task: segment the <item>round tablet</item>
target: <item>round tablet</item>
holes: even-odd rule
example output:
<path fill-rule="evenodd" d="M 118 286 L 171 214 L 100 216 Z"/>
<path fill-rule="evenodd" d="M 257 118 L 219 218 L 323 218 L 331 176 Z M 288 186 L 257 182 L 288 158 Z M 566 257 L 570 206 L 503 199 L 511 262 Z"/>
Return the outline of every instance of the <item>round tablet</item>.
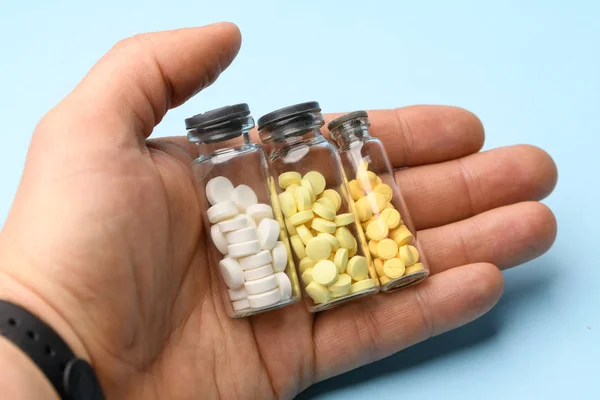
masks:
<path fill-rule="evenodd" d="M 401 225 L 400 227 L 390 232 L 390 237 L 396 242 L 399 247 L 412 243 L 413 239 L 413 235 L 412 234 L 405 225 Z"/>
<path fill-rule="evenodd" d="M 352 293 L 356 293 L 364 291 L 372 288 L 376 285 L 373 279 L 365 279 L 358 282 L 357 282 L 350 287 L 350 292 Z"/>
<path fill-rule="evenodd" d="M 338 269 L 339 273 L 344 273 L 346 269 L 348 261 L 349 254 L 347 249 L 343 248 L 339 248 L 336 252 L 334 258 L 334 262 L 336 265 Z"/>
<path fill-rule="evenodd" d="M 321 195 L 316 201 L 316 202 L 324 205 L 329 208 L 335 212 L 337 211 L 336 208 L 336 204 L 331 198 Z"/>
<path fill-rule="evenodd" d="M 336 251 L 340 247 L 340 243 L 338 239 L 336 237 L 329 233 L 319 233 L 316 237 L 322 238 L 328 241 L 331 245 L 332 251 Z"/>
<path fill-rule="evenodd" d="M 256 227 L 251 226 L 251 227 L 242 228 L 242 229 L 231 232 L 225 233 L 225 238 L 230 245 L 233 244 L 252 241 L 258 240 L 258 233 Z"/>
<path fill-rule="evenodd" d="M 388 203 L 384 195 L 380 193 L 374 192 L 367 194 L 367 197 L 371 203 L 372 204 L 376 205 L 376 209 L 380 212 L 384 209 L 385 209 Z"/>
<path fill-rule="evenodd" d="M 414 246 L 410 245 L 404 245 L 399 248 L 398 253 L 400 258 L 405 265 L 408 266 L 412 265 L 418 261 L 418 257 L 419 255 L 418 251 Z"/>
<path fill-rule="evenodd" d="M 289 278 L 286 274 L 282 272 L 278 272 L 273 275 L 277 281 L 279 290 L 281 294 L 282 300 L 287 300 L 291 298 L 292 294 L 292 287 L 291 282 Z"/>
<path fill-rule="evenodd" d="M 219 266 L 221 274 L 227 286 L 231 289 L 236 289 L 240 287 L 244 284 L 244 273 L 241 267 L 237 261 L 233 259 L 229 258 L 225 258 L 219 262 Z"/>
<path fill-rule="evenodd" d="M 291 237 L 291 235 L 296 235 L 297 233 L 296 227 L 292 224 L 290 223 L 289 219 L 286 218 L 284 222 L 288 233 Z"/>
<path fill-rule="evenodd" d="M 389 231 L 387 225 L 382 220 L 378 219 L 368 224 L 367 228 L 365 233 L 369 239 L 378 241 L 383 239 L 387 237 Z"/>
<path fill-rule="evenodd" d="M 338 227 L 335 233 L 335 237 L 339 240 L 341 248 L 342 247 L 348 249 L 352 248 L 354 241 L 355 241 L 353 236 L 350 232 L 346 227 Z"/>
<path fill-rule="evenodd" d="M 274 272 L 271 265 L 269 263 L 268 265 L 245 271 L 244 272 L 245 280 L 247 281 L 251 281 L 266 277 L 270 275 Z"/>
<path fill-rule="evenodd" d="M 313 271 L 313 268 L 308 268 L 302 273 L 301 277 L 305 285 L 309 285 L 313 280 L 313 274 L 312 276 Z"/>
<path fill-rule="evenodd" d="M 316 263 L 316 261 L 309 259 L 311 258 L 305 257 L 300 260 L 298 265 L 299 267 L 300 272 L 303 273 L 308 269 L 311 268 L 313 268 Z"/>
<path fill-rule="evenodd" d="M 211 237 L 213 242 L 215 246 L 218 250 L 220 252 L 223 254 L 227 254 L 228 250 L 228 243 L 225 237 L 218 227 L 218 225 L 212 225 L 210 229 L 211 233 Z"/>
<path fill-rule="evenodd" d="M 258 225 L 262 219 L 267 218 L 273 218 L 273 210 L 271 206 L 266 204 L 258 203 L 260 204 L 255 204 L 251 205 L 246 209 L 246 213 L 253 218 Z"/>
<path fill-rule="evenodd" d="M 315 202 L 312 206 L 312 210 L 314 214 L 327 220 L 333 221 L 335 219 L 336 215 L 335 211 L 332 209 L 321 203 L 317 202 Z"/>
<path fill-rule="evenodd" d="M 374 192 L 382 194 L 385 198 L 387 203 L 388 202 L 392 199 L 393 195 L 393 191 L 391 187 L 389 185 L 385 184 L 377 184 L 374 188 Z"/>
<path fill-rule="evenodd" d="M 258 238 L 260 242 L 262 249 L 271 250 L 275 245 L 279 237 L 280 231 L 280 225 L 276 220 L 268 218 L 264 218 L 259 224 L 257 230 Z"/>
<path fill-rule="evenodd" d="M 256 222 L 252 217 L 247 214 L 240 214 L 242 215 L 246 218 L 247 222 L 247 226 L 249 227 L 251 226 L 255 227 L 257 226 Z"/>
<path fill-rule="evenodd" d="M 377 273 L 381 278 L 381 276 L 385 276 L 384 269 L 383 270 L 384 262 L 381 258 L 375 258 L 373 261 Z"/>
<path fill-rule="evenodd" d="M 350 275 L 355 281 L 359 281 L 368 278 L 368 263 L 366 258 L 362 256 L 353 256 L 348 262 L 346 269 L 346 273 Z"/>
<path fill-rule="evenodd" d="M 306 292 L 312 299 L 314 303 L 319 304 L 327 302 L 331 299 L 331 293 L 328 288 L 318 283 L 313 281 L 305 288 Z"/>
<path fill-rule="evenodd" d="M 292 184 L 286 188 L 285 191 L 288 192 L 293 195 L 294 192 L 296 188 L 300 187 L 300 184 Z"/>
<path fill-rule="evenodd" d="M 363 197 L 365 194 L 362 188 L 357 180 L 351 180 L 348 185 L 349 191 L 351 196 L 354 201 L 356 201 Z"/>
<path fill-rule="evenodd" d="M 309 228 L 308 228 L 304 225 L 297 225 L 296 230 L 297 234 L 305 245 L 307 245 L 309 241 L 313 238 L 313 236 Z"/>
<path fill-rule="evenodd" d="M 332 247 L 329 241 L 321 237 L 317 237 L 311 239 L 306 246 L 305 250 L 307 256 L 311 259 L 316 261 L 323 260 L 327 259 L 332 251 Z"/>
<path fill-rule="evenodd" d="M 233 201 L 241 212 L 245 212 L 247 208 L 251 205 L 256 204 L 258 200 L 256 194 L 249 186 L 245 185 L 238 185 L 233 192 L 232 199 Z"/>
<path fill-rule="evenodd" d="M 311 223 L 311 227 L 317 231 L 321 232 L 326 233 L 334 234 L 336 232 L 337 226 L 335 222 L 331 221 L 321 218 L 314 218 Z"/>
<path fill-rule="evenodd" d="M 254 295 L 248 295 L 248 301 L 251 307 L 256 309 L 257 308 L 261 308 L 276 304 L 277 303 L 282 300 L 281 293 L 278 288 L 273 289 L 273 290 L 266 292 Z"/>
<path fill-rule="evenodd" d="M 297 212 L 296 202 L 292 193 L 286 191 L 279 194 L 279 201 L 282 212 L 286 218 L 290 217 Z"/>
<path fill-rule="evenodd" d="M 288 218 L 288 220 L 293 226 L 297 226 L 305 223 L 311 221 L 314 217 L 314 213 L 310 210 L 304 210 L 306 211 L 301 211 Z"/>
<path fill-rule="evenodd" d="M 356 239 L 353 236 L 353 244 L 351 248 L 349 250 L 348 248 L 349 256 L 350 258 L 356 255 L 358 251 L 358 247 Z"/>
<path fill-rule="evenodd" d="M 339 194 L 336 190 L 332 189 L 328 189 L 324 190 L 320 197 L 323 198 L 327 198 L 331 200 L 334 203 L 336 212 L 340 209 L 341 205 L 341 198 Z"/>
<path fill-rule="evenodd" d="M 355 210 L 358 217 L 361 222 L 369 220 L 373 215 L 373 209 L 377 206 L 371 204 L 369 197 L 362 197 L 356 201 L 355 206 Z"/>
<path fill-rule="evenodd" d="M 316 200 L 316 196 L 313 189 L 312 185 L 309 180 L 303 179 L 302 179 L 300 185 L 308 190 L 308 191 L 310 198 L 311 203 L 315 202 Z"/>
<path fill-rule="evenodd" d="M 241 266 L 244 271 L 254 269 L 269 264 L 273 261 L 272 258 L 271 252 L 266 250 L 262 250 L 256 254 L 241 258 L 238 260 Z"/>
<path fill-rule="evenodd" d="M 311 184 L 315 195 L 320 195 L 324 190 L 326 186 L 326 181 L 323 175 L 316 171 L 310 171 L 304 175 L 304 179 L 307 179 Z"/>
<path fill-rule="evenodd" d="M 371 171 L 360 171 L 357 175 L 357 179 L 364 190 L 368 192 L 372 191 L 373 189 L 377 184 L 377 175 Z"/>
<path fill-rule="evenodd" d="M 274 275 L 271 274 L 264 277 L 254 280 L 249 280 L 244 283 L 244 287 L 249 295 L 262 293 L 273 289 L 277 287 L 278 283 Z"/>
<path fill-rule="evenodd" d="M 241 300 L 246 298 L 248 296 L 248 292 L 246 290 L 244 286 L 241 287 L 237 289 L 228 289 L 229 298 L 233 301 Z"/>
<path fill-rule="evenodd" d="M 306 255 L 305 247 L 302 241 L 298 235 L 295 235 L 290 237 L 290 243 L 293 250 L 297 258 L 301 259 L 307 256 Z"/>
<path fill-rule="evenodd" d="M 380 215 L 381 220 L 385 222 L 389 230 L 392 230 L 398 227 L 402 221 L 399 212 L 393 208 L 385 208 Z"/>
<path fill-rule="evenodd" d="M 222 176 L 218 176 L 209 180 L 206 186 L 206 195 L 208 200 L 211 205 L 215 205 L 218 203 L 230 200 L 234 190 L 234 187 L 230 180 Z"/>
<path fill-rule="evenodd" d="M 393 240 L 388 238 L 385 238 L 378 242 L 377 249 L 377 253 L 379 257 L 385 260 L 393 258 L 398 254 L 398 248 L 397 244 Z"/>
<path fill-rule="evenodd" d="M 349 275 L 345 274 L 340 274 L 335 282 L 333 283 L 329 286 L 329 290 L 338 294 L 346 294 L 349 292 L 352 281 L 352 279 Z"/>
<path fill-rule="evenodd" d="M 394 279 L 402 276 L 405 272 L 405 264 L 398 258 L 393 258 L 384 262 L 383 266 L 384 274 L 390 278 Z"/>
<path fill-rule="evenodd" d="M 246 299 L 240 299 L 242 300 L 234 301 L 232 302 L 232 306 L 235 311 L 239 311 L 250 307 L 249 301 Z"/>
<path fill-rule="evenodd" d="M 244 242 L 241 243 L 231 244 L 228 247 L 228 253 L 230 257 L 234 258 L 238 258 L 248 256 L 257 253 L 261 251 L 260 243 L 257 239 L 252 241 Z"/>
<path fill-rule="evenodd" d="M 225 233 L 238 230 L 244 228 L 248 226 L 248 220 L 246 214 L 239 214 L 232 219 L 223 221 L 217 224 L 217 225 L 222 233 Z"/>
<path fill-rule="evenodd" d="M 288 260 L 288 256 L 287 249 L 285 245 L 282 241 L 278 241 L 274 247 L 271 252 L 273 270 L 276 272 L 281 272 L 285 270 L 287 265 Z"/>
<path fill-rule="evenodd" d="M 371 240 L 368 242 L 368 248 L 372 256 L 377 257 L 379 257 L 377 251 L 379 241 Z"/>
<path fill-rule="evenodd" d="M 326 286 L 332 284 L 337 278 L 339 273 L 336 265 L 332 262 L 328 260 L 323 260 L 316 263 L 313 269 L 312 276 L 313 274 L 313 281 Z"/>
<path fill-rule="evenodd" d="M 207 210 L 207 216 L 210 223 L 213 224 L 232 218 L 238 214 L 238 210 L 236 206 L 232 201 L 228 200 L 228 201 L 221 202 L 214 205 Z"/>
<path fill-rule="evenodd" d="M 424 265 L 421 263 L 415 263 L 414 265 L 406 267 L 405 271 L 405 275 L 411 275 L 411 274 L 425 270 Z"/>
<path fill-rule="evenodd" d="M 279 175 L 278 180 L 279 185 L 282 189 L 286 189 L 288 187 L 293 184 L 295 184 L 299 185 L 302 178 L 301 174 L 297 172 L 293 171 L 288 171 L 290 172 L 281 173 L 283 174 Z"/>
<path fill-rule="evenodd" d="M 353 223 L 354 221 L 354 215 L 351 213 L 342 213 L 344 214 L 340 214 L 335 217 L 334 221 L 338 227 L 343 226 L 345 226 Z"/>
<path fill-rule="evenodd" d="M 296 205 L 298 211 L 310 210 L 312 205 L 311 196 L 309 190 L 305 187 L 302 186 L 297 188 L 294 192 L 294 197 Z"/>

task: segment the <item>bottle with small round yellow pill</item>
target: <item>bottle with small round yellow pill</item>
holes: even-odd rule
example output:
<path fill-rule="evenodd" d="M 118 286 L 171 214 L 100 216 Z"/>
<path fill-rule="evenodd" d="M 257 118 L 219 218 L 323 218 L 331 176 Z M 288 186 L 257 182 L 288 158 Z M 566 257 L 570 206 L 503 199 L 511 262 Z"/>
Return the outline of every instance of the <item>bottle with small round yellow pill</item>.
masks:
<path fill-rule="evenodd" d="M 193 116 L 185 120 L 189 141 L 198 145 L 199 155 L 193 166 L 194 176 L 198 186 L 201 213 L 206 234 L 209 266 L 214 268 L 222 279 L 218 288 L 228 315 L 235 318 L 244 317 L 283 307 L 299 301 L 301 290 L 279 201 L 272 189 L 273 178 L 268 168 L 267 156 L 262 145 L 250 142 L 249 132 L 255 126 L 246 103 L 217 109 Z"/>
<path fill-rule="evenodd" d="M 420 282 L 429 275 L 429 270 L 421 247 L 416 236 L 416 231 L 405 202 L 396 183 L 394 172 L 381 141 L 370 134 L 368 114 L 364 111 L 358 111 L 341 116 L 327 124 L 331 135 L 337 144 L 356 213 L 368 242 L 368 250 L 372 259 L 383 291 L 388 292 Z"/>
<path fill-rule="evenodd" d="M 334 145 L 323 137 L 320 130 L 324 123 L 319 104 L 314 101 L 287 107 L 267 114 L 258 120 L 260 139 L 270 147 L 269 163 L 274 175 L 274 184 L 290 238 L 290 242 L 304 289 L 307 306 L 311 312 L 323 311 L 348 301 L 379 292 L 379 282 L 376 271 L 372 263 L 365 238 L 354 212 L 352 202 L 339 156 Z"/>

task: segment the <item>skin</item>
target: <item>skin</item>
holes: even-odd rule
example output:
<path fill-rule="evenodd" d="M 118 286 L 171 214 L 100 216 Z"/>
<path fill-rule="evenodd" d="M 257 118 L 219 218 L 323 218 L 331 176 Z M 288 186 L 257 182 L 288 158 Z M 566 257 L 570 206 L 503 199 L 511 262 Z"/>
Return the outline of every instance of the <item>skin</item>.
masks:
<path fill-rule="evenodd" d="M 309 385 L 381 358 L 466 323 L 489 311 L 500 298 L 504 284 L 500 271 L 538 257 L 550 248 L 557 232 L 554 214 L 538 201 L 551 193 L 558 175 L 552 159 L 539 148 L 521 145 L 479 152 L 485 139 L 482 124 L 472 113 L 456 107 L 422 106 L 370 112 L 373 134 L 384 140 L 394 167 L 412 167 L 398 171 L 396 176 L 411 213 L 433 274 L 420 285 L 387 295 L 377 295 L 313 316 L 300 304 L 240 321 L 228 318 L 222 305 L 215 271 L 208 268 L 198 191 L 190 167 L 198 151 L 182 137 L 153 140 L 147 138 L 169 109 L 178 106 L 215 80 L 234 58 L 242 40 L 236 26 L 226 23 L 204 27 L 136 36 L 118 43 L 90 72 L 77 88 L 43 118 L 34 133 L 20 187 L 0 237 L 0 297 L 22 304 L 54 326 L 79 356 L 91 360 L 108 398 L 179 399 L 204 398 L 290 398 Z M 6 341 L 0 340 L 1 369 L 0 384 L 17 398 L 52 398 L 55 394 L 34 365 Z"/>

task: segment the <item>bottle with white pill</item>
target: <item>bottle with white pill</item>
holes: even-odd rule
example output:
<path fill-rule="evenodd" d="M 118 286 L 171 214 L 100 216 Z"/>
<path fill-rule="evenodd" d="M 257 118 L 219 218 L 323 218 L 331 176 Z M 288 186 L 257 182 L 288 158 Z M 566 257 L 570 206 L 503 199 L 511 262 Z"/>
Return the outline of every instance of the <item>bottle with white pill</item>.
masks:
<path fill-rule="evenodd" d="M 379 139 L 372 136 L 369 130 L 370 122 L 366 111 L 357 111 L 339 117 L 331 121 L 328 126 L 331 136 L 337 144 L 344 169 L 349 185 L 350 194 L 358 217 L 367 239 L 367 245 L 377 272 L 382 291 L 389 292 L 421 282 L 429 275 L 429 269 L 421 246 L 417 238 L 416 230 L 407 206 L 396 182 L 396 174 L 389 161 L 384 145 Z"/>
<path fill-rule="evenodd" d="M 370 259 L 364 235 L 356 218 L 339 156 L 334 145 L 322 136 L 320 129 L 324 123 L 319 104 L 315 102 L 307 102 L 274 111 L 261 117 L 258 121 L 260 140 L 269 147 L 269 162 L 274 175 L 271 185 L 276 192 L 289 236 L 292 250 L 305 294 L 305 300 L 310 312 L 319 312 L 349 301 L 379 292 L 379 284 L 374 266 Z"/>
<path fill-rule="evenodd" d="M 251 142 L 249 132 L 255 126 L 247 104 L 238 104 L 201 113 L 185 120 L 189 141 L 198 145 L 199 156 L 194 163 L 194 176 L 198 186 L 199 198 L 207 240 L 209 267 L 217 270 L 221 279 L 219 287 L 226 312 L 233 318 L 245 317 L 290 305 L 298 301 L 302 296 L 286 230 L 277 197 L 268 183 L 271 179 L 266 154 L 262 145 Z"/>

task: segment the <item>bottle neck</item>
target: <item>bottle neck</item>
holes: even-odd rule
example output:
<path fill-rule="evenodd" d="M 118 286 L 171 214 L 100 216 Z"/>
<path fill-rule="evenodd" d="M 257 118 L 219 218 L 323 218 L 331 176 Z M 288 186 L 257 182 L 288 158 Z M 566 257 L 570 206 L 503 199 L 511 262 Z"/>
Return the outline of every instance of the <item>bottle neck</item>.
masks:
<path fill-rule="evenodd" d="M 260 131 L 260 138 L 263 143 L 270 144 L 273 148 L 296 145 L 297 143 L 325 141 L 320 129 L 324 124 L 324 120 L 321 112 L 311 112 L 298 115 L 282 120 L 274 122 L 263 127 Z"/>
<path fill-rule="evenodd" d="M 251 144 L 250 137 L 250 131 L 254 126 L 254 120 L 251 116 L 246 116 L 217 123 L 213 125 L 194 129 L 188 131 L 188 138 L 190 142 L 197 144 L 200 158 L 209 158 L 217 154 L 237 149 Z"/>
<path fill-rule="evenodd" d="M 372 138 L 369 130 L 370 124 L 368 118 L 356 118 L 340 125 L 330 131 L 331 136 L 335 141 L 339 148 L 349 148 L 353 143 L 365 141 Z"/>

